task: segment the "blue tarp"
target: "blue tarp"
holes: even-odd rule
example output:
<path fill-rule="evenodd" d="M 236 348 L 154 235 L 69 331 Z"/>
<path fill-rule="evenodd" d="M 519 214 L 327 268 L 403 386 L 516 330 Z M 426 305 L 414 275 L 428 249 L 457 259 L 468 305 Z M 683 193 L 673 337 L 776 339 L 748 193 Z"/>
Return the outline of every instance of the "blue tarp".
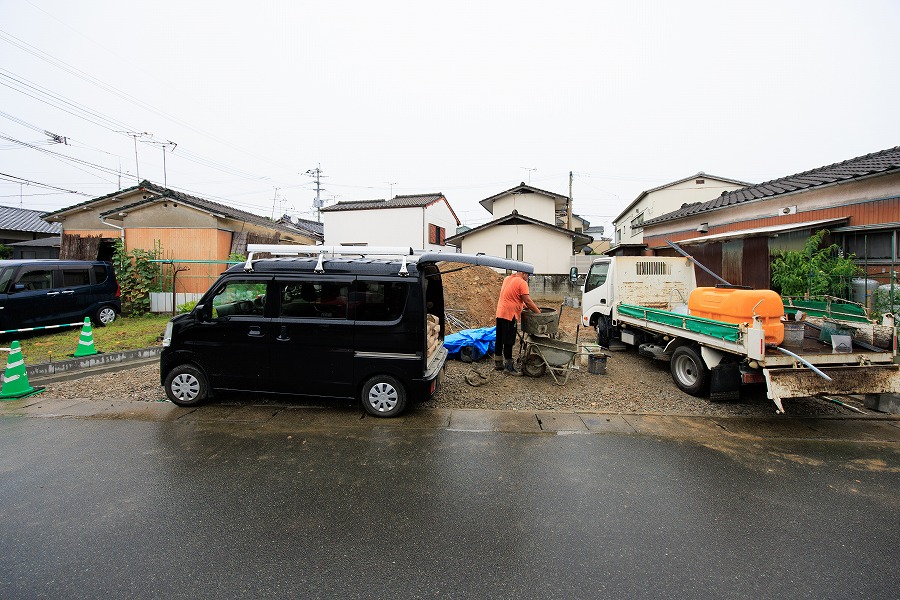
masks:
<path fill-rule="evenodd" d="M 493 354 L 496 337 L 496 327 L 484 327 L 482 328 L 465 330 L 445 336 L 443 345 L 447 349 L 450 356 L 456 358 L 463 348 L 470 348 L 471 356 L 472 360 L 479 360 L 484 354 Z"/>

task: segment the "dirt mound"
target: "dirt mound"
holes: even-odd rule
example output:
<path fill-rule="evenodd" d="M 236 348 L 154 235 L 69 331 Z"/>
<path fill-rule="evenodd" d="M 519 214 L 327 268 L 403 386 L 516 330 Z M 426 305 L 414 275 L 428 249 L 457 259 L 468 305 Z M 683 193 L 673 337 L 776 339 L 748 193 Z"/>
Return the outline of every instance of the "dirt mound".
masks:
<path fill-rule="evenodd" d="M 448 314 L 457 318 L 464 324 L 464 328 L 476 328 L 495 325 L 496 309 L 500 289 L 504 276 L 488 267 L 480 266 L 472 266 L 456 270 L 460 265 L 453 263 L 442 263 L 441 267 L 445 302 L 445 309 Z M 459 330 L 453 326 L 454 331 Z"/>
<path fill-rule="evenodd" d="M 448 315 L 457 318 L 463 323 L 463 327 L 450 326 L 450 331 L 455 332 L 461 329 L 495 326 L 496 308 L 500 289 L 505 275 L 483 266 L 472 266 L 456 270 L 460 265 L 452 263 L 442 263 L 441 267 L 445 301 L 445 309 Z M 560 328 L 563 339 L 573 339 L 580 319 L 580 309 L 565 307 L 561 317 Z M 554 302 L 536 300 L 537 306 L 560 310 L 560 305 Z M 586 335 L 582 330 L 581 335 Z"/>

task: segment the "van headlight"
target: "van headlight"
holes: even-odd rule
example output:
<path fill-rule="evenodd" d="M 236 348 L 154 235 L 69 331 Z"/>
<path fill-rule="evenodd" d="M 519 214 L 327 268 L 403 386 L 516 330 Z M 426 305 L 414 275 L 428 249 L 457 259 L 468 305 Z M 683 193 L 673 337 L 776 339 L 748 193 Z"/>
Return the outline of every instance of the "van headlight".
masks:
<path fill-rule="evenodd" d="M 172 321 L 168 321 L 166 325 L 164 332 L 162 343 L 162 347 L 169 347 L 171 343 L 171 339 L 173 334 L 173 325 Z"/>

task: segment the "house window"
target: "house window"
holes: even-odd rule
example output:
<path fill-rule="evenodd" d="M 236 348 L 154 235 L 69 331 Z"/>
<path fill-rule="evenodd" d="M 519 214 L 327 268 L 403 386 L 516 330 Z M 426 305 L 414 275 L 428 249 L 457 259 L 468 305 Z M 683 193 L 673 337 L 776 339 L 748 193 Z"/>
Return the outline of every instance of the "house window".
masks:
<path fill-rule="evenodd" d="M 429 224 L 429 243 L 443 246 L 445 245 L 446 229 L 433 224 Z"/>
<path fill-rule="evenodd" d="M 642 226 L 645 219 L 645 215 L 642 211 L 642 213 L 633 218 L 631 222 L 631 228 L 633 232 L 638 232 L 642 231 Z"/>
<path fill-rule="evenodd" d="M 871 232 L 873 233 L 849 234 L 845 235 L 844 242 L 844 250 L 846 254 L 854 254 L 857 260 L 890 260 L 895 257 L 892 256 L 893 236 L 892 232 Z"/>
<path fill-rule="evenodd" d="M 506 258 L 511 260 L 513 257 L 513 249 L 512 245 L 506 245 Z"/>
<path fill-rule="evenodd" d="M 696 184 L 700 185 L 705 184 L 705 180 L 703 179 L 697 179 L 696 181 L 695 179 L 695 184 Z"/>
<path fill-rule="evenodd" d="M 516 250 L 516 258 L 519 262 L 524 260 L 523 244 L 518 244 Z"/>

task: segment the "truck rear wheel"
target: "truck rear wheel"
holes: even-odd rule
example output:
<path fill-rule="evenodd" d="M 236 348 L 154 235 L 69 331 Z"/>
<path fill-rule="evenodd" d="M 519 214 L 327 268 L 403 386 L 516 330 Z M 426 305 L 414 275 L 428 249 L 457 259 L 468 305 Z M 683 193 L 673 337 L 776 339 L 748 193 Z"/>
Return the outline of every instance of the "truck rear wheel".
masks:
<path fill-rule="evenodd" d="M 673 379 L 678 388 L 691 395 L 698 396 L 705 395 L 709 382 L 709 372 L 698 350 L 691 346 L 680 346 L 673 352 L 670 364 L 670 368 Z"/>

